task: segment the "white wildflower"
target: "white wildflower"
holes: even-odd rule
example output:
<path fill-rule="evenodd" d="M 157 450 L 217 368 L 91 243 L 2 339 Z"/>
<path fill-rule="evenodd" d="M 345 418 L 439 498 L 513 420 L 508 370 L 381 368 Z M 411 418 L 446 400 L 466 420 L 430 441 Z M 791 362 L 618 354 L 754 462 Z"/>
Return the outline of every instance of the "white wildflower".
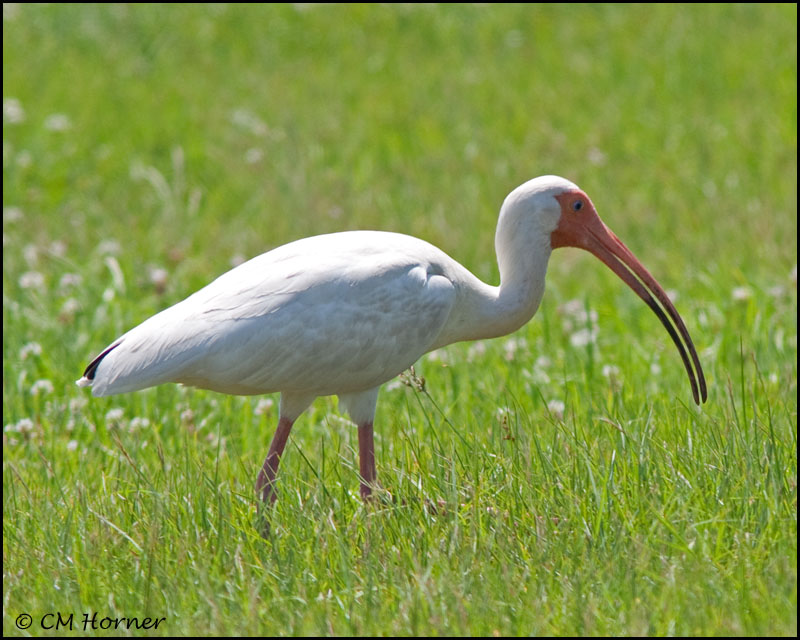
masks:
<path fill-rule="evenodd" d="M 121 408 L 112 408 L 106 413 L 105 418 L 107 422 L 117 422 L 121 421 L 124 416 L 124 410 Z"/>
<path fill-rule="evenodd" d="M 75 287 L 79 287 L 82 283 L 83 279 L 81 275 L 72 273 L 66 273 L 61 276 L 59 283 L 59 289 L 63 292 L 70 288 Z"/>
<path fill-rule="evenodd" d="M 676 303 L 679 297 L 679 293 L 677 290 L 673 289 L 666 289 L 665 292 L 669 300 L 674 304 Z"/>
<path fill-rule="evenodd" d="M 129 424 L 129 431 L 134 432 L 139 430 L 148 428 L 150 425 L 149 419 L 141 417 L 134 417 Z"/>
<path fill-rule="evenodd" d="M 149 274 L 149 280 L 159 292 L 163 292 L 166 288 L 168 280 L 169 274 L 167 270 L 160 267 L 150 266 L 148 270 Z"/>
<path fill-rule="evenodd" d="M 467 356 L 468 361 L 471 361 L 475 359 L 483 356 L 486 352 L 486 343 L 480 340 L 471 344 L 468 349 Z"/>
<path fill-rule="evenodd" d="M 80 309 L 80 304 L 78 300 L 72 297 L 70 297 L 64 301 L 59 312 L 59 319 L 63 321 L 67 321 L 72 319 L 77 311 Z"/>
<path fill-rule="evenodd" d="M 662 370 L 660 365 L 657 363 L 652 363 L 650 366 L 650 371 L 652 375 L 656 376 L 660 375 Z"/>
<path fill-rule="evenodd" d="M 602 375 L 607 378 L 615 378 L 619 376 L 620 371 L 618 367 L 614 365 L 604 365 L 602 368 Z"/>
<path fill-rule="evenodd" d="M 584 312 L 584 305 L 582 301 L 578 299 L 573 299 L 566 302 L 559 306 L 557 310 L 560 314 L 569 316 L 574 317 L 578 313 Z"/>
<path fill-rule="evenodd" d="M 254 410 L 255 415 L 266 415 L 270 413 L 273 407 L 274 401 L 270 398 L 261 398 L 257 404 Z"/>
<path fill-rule="evenodd" d="M 44 128 L 50 131 L 58 132 L 67 130 L 72 127 L 70 119 L 66 114 L 60 113 L 55 113 L 48 116 L 47 117 L 44 122 Z"/>
<path fill-rule="evenodd" d="M 19 207 L 13 206 L 3 206 L 3 223 L 12 223 L 20 221 L 24 218 L 22 211 Z"/>
<path fill-rule="evenodd" d="M 78 441 L 73 439 L 68 442 L 66 446 L 67 451 L 71 452 L 76 451 L 79 445 Z"/>
<path fill-rule="evenodd" d="M 30 393 L 33 395 L 43 395 L 53 393 L 54 387 L 51 381 L 46 379 L 41 379 L 34 382 L 30 389 Z"/>
<path fill-rule="evenodd" d="M 587 346 L 587 345 L 596 343 L 597 333 L 593 329 L 585 328 L 577 331 L 570 336 L 570 342 L 572 346 L 578 348 Z"/>
<path fill-rule="evenodd" d="M 19 279 L 19 286 L 24 289 L 44 289 L 44 277 L 40 272 L 34 271 L 29 271 L 22 274 Z"/>
<path fill-rule="evenodd" d="M 426 359 L 433 362 L 440 362 L 443 364 L 447 364 L 451 361 L 447 351 L 443 349 L 436 349 L 426 354 Z"/>
<path fill-rule="evenodd" d="M 18 124 L 25 121 L 25 112 L 19 100 L 13 97 L 3 98 L 3 122 L 7 124 Z"/>
<path fill-rule="evenodd" d="M 559 420 L 563 419 L 564 413 L 566 408 L 565 403 L 559 400 L 551 400 L 547 405 L 548 410 L 553 416 Z"/>
<path fill-rule="evenodd" d="M 752 292 L 750 288 L 745 286 L 741 286 L 733 289 L 732 293 L 732 297 L 734 301 L 744 301 L 750 299 L 752 296 Z"/>
<path fill-rule="evenodd" d="M 24 418 L 15 423 L 6 424 L 4 428 L 4 432 L 11 433 L 26 433 L 34 431 L 34 424 L 32 420 L 28 418 Z"/>
<path fill-rule="evenodd" d="M 40 344 L 36 342 L 30 342 L 25 344 L 19 352 L 19 356 L 20 360 L 24 360 L 31 356 L 39 356 L 42 352 L 42 348 Z"/>
<path fill-rule="evenodd" d="M 527 346 L 527 341 L 523 338 L 517 338 L 513 337 L 507 339 L 504 343 L 505 359 L 509 361 L 513 360 L 517 351 L 520 349 L 525 349 Z"/>
<path fill-rule="evenodd" d="M 65 242 L 61 240 L 55 240 L 49 245 L 48 250 L 51 255 L 58 257 L 63 257 L 66 252 L 67 246 Z"/>

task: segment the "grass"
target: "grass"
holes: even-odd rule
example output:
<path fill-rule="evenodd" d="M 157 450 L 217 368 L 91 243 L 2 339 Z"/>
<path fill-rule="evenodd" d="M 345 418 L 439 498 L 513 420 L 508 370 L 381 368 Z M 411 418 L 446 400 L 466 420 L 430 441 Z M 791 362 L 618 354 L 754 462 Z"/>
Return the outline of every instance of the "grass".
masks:
<path fill-rule="evenodd" d="M 92 630 L 107 635 L 797 635 L 796 5 L 429 6 L 17 5 L 3 5 L 3 192 L 4 634 L 41 635 L 57 610 L 83 631 L 83 616 L 166 618 L 155 630 Z M 569 249 L 553 254 L 544 303 L 532 322 L 508 339 L 453 346 L 420 360 L 414 377 L 385 386 L 378 405 L 376 443 L 379 478 L 393 498 L 372 509 L 359 502 L 355 428 L 337 414 L 335 398 L 319 399 L 295 427 L 284 459 L 270 540 L 256 535 L 253 482 L 276 422 L 276 398 L 234 398 L 173 386 L 99 400 L 73 385 L 90 357 L 122 332 L 203 285 L 236 262 L 305 235 L 355 228 L 402 231 L 436 243 L 487 281 L 498 282 L 491 239 L 500 202 L 514 186 L 544 172 L 564 175 L 586 189 L 606 221 L 670 291 L 694 338 L 709 381 L 709 403 L 694 408 L 678 355 L 654 315 L 596 259 Z M 22 612 L 33 617 L 27 632 L 16 627 Z"/>

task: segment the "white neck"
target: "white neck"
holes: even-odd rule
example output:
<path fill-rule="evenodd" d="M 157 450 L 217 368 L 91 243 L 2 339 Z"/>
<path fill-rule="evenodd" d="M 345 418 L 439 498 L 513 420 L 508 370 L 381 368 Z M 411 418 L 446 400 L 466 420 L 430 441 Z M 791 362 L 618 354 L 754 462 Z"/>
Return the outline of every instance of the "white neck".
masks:
<path fill-rule="evenodd" d="M 458 311 L 452 314 L 453 319 L 443 331 L 434 348 L 458 341 L 491 338 L 509 334 L 519 328 L 531 319 L 537 310 L 544 294 L 546 270 L 551 251 L 549 232 L 538 228 L 536 217 L 516 215 L 504 206 L 498 222 L 495 243 L 501 282 L 499 287 L 487 285 L 467 272 L 469 279 L 459 292 Z"/>

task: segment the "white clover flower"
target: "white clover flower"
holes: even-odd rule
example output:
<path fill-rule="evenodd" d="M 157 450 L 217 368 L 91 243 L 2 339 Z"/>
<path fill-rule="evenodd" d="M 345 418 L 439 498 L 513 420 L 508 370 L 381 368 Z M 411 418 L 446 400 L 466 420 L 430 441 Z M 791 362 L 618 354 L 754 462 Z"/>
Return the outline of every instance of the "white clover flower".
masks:
<path fill-rule="evenodd" d="M 83 277 L 81 275 L 72 273 L 66 273 L 61 276 L 59 283 L 59 288 L 63 291 L 73 287 L 77 287 L 81 285 L 83 281 Z"/>
<path fill-rule="evenodd" d="M 112 408 L 106 413 L 105 418 L 107 422 L 118 422 L 122 420 L 124 416 L 124 410 L 121 408 Z"/>
<path fill-rule="evenodd" d="M 19 100 L 13 97 L 3 98 L 3 122 L 7 124 L 18 124 L 25 121 L 25 112 Z M 5 13 L 5 5 L 4 3 L 4 15 Z"/>
<path fill-rule="evenodd" d="M 676 303 L 679 297 L 679 293 L 677 290 L 673 289 L 666 289 L 665 292 L 668 298 L 673 304 Z"/>
<path fill-rule="evenodd" d="M 24 345 L 19 352 L 19 356 L 20 360 L 24 360 L 31 356 L 39 356 L 42 352 L 42 348 L 40 344 L 36 342 L 29 342 Z"/>
<path fill-rule="evenodd" d="M 570 342 L 573 347 L 584 347 L 590 344 L 595 344 L 597 339 L 597 333 L 594 329 L 584 328 L 577 331 L 570 336 Z"/>
<path fill-rule="evenodd" d="M 167 284 L 169 274 L 167 270 L 161 267 L 150 266 L 148 270 L 148 276 L 151 284 L 162 290 Z"/>
<path fill-rule="evenodd" d="M 527 341 L 523 338 L 510 337 L 504 343 L 505 359 L 508 361 L 512 361 L 516 353 L 519 349 L 525 349 L 527 346 Z"/>
<path fill-rule="evenodd" d="M 24 289 L 44 289 L 44 277 L 40 272 L 34 271 L 28 271 L 21 275 L 18 282 L 20 287 Z"/>
<path fill-rule="evenodd" d="M 574 317 L 578 313 L 582 312 L 584 309 L 584 305 L 582 301 L 578 299 L 573 299 L 564 303 L 558 307 L 557 311 L 563 315 Z"/>
<path fill-rule="evenodd" d="M 65 300 L 60 309 L 59 314 L 60 319 L 64 320 L 68 320 L 73 318 L 75 314 L 80 308 L 80 304 L 77 299 L 70 297 Z"/>
<path fill-rule="evenodd" d="M 26 433 L 34 431 L 34 424 L 32 420 L 28 418 L 24 418 L 15 423 L 6 424 L 4 428 L 4 432 L 9 433 Z"/>
<path fill-rule="evenodd" d="M 55 113 L 48 116 L 45 120 L 43 125 L 45 129 L 56 132 L 65 131 L 71 128 L 71 123 L 70 119 L 66 114 L 60 113 Z"/>
<path fill-rule="evenodd" d="M 486 352 L 486 344 L 484 341 L 480 340 L 471 344 L 468 349 L 467 356 L 468 361 L 471 361 L 475 359 L 483 356 Z"/>
<path fill-rule="evenodd" d="M 261 398 L 257 404 L 254 410 L 255 415 L 266 415 L 270 413 L 273 407 L 274 401 L 270 398 Z"/>
<path fill-rule="evenodd" d="M 752 290 L 748 287 L 744 286 L 740 286 L 733 289 L 732 293 L 732 297 L 734 301 L 744 301 L 750 299 L 752 296 Z"/>
<path fill-rule="evenodd" d="M 552 400 L 546 405 L 551 414 L 559 420 L 563 419 L 564 414 L 565 410 L 565 403 L 559 400 Z"/>
<path fill-rule="evenodd" d="M 650 371 L 652 375 L 656 376 L 660 375 L 662 370 L 660 365 L 657 363 L 652 363 L 650 366 Z"/>
<path fill-rule="evenodd" d="M 44 395 L 52 393 L 54 389 L 53 385 L 51 381 L 46 379 L 41 379 L 34 382 L 30 389 L 30 393 L 33 395 Z"/>
<path fill-rule="evenodd" d="M 58 257 L 62 257 L 65 255 L 67 247 L 66 243 L 61 240 L 56 240 L 49 244 L 48 250 L 51 255 Z"/>
<path fill-rule="evenodd" d="M 149 419 L 141 417 L 134 417 L 129 424 L 129 431 L 132 432 L 142 429 L 149 428 L 150 424 Z"/>
<path fill-rule="evenodd" d="M 602 368 L 602 375 L 607 378 L 615 378 L 619 376 L 620 371 L 618 367 L 614 365 L 604 365 Z"/>
<path fill-rule="evenodd" d="M 24 218 L 22 211 L 19 207 L 13 206 L 3 206 L 3 223 L 12 223 L 20 221 Z"/>
<path fill-rule="evenodd" d="M 82 395 L 71 398 L 68 405 L 71 412 L 80 412 L 88 403 L 88 399 L 83 395 Z"/>
<path fill-rule="evenodd" d="M 426 359 L 433 362 L 440 362 L 446 364 L 450 362 L 450 359 L 447 352 L 443 349 L 436 349 L 426 354 Z"/>

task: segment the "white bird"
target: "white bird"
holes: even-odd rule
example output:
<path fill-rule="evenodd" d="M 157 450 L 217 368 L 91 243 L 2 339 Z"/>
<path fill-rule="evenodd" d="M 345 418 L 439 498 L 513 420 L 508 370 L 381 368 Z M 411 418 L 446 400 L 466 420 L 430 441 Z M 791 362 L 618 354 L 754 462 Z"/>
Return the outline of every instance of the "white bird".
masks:
<path fill-rule="evenodd" d="M 497 337 L 514 331 L 531 319 L 543 298 L 547 263 L 554 248 L 573 246 L 592 252 L 626 282 L 656 313 L 680 352 L 697 404 L 707 399 L 706 383 L 692 340 L 679 314 L 659 284 L 600 219 L 590 199 L 573 183 L 557 176 L 542 176 L 522 184 L 507 196 L 500 211 L 495 240 L 501 285 L 488 286 L 447 254 L 423 240 L 401 234 L 375 231 L 353 231 L 310 237 L 279 247 L 239 265 L 180 303 L 158 313 L 116 340 L 91 362 L 77 385 L 91 386 L 94 396 L 106 396 L 174 382 L 230 394 L 248 395 L 281 392 L 277 430 L 255 485 L 262 501 L 268 505 L 275 500 L 274 484 L 279 462 L 294 422 L 316 397 L 336 394 L 358 427 L 361 496 L 366 500 L 376 485 L 373 424 L 379 387 L 411 366 L 425 353 L 458 341 Z"/>

